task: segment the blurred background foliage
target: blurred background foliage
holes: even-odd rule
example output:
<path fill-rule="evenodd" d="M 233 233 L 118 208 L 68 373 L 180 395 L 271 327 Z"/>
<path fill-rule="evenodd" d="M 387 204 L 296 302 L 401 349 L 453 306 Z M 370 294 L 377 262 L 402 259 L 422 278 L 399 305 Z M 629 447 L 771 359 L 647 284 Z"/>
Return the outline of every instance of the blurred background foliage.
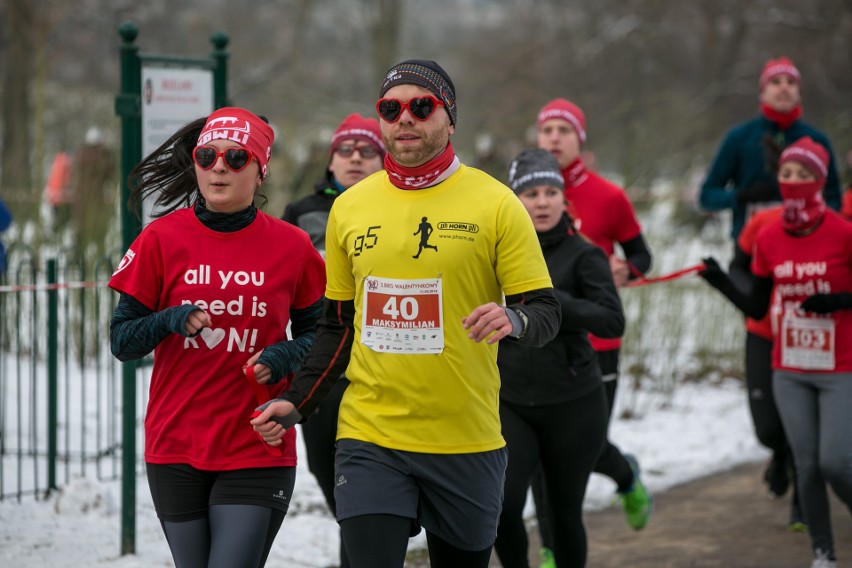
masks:
<path fill-rule="evenodd" d="M 670 180 L 686 211 L 694 213 L 695 188 L 727 128 L 757 114 L 757 78 L 765 60 L 784 54 L 792 58 L 803 74 L 804 118 L 830 135 L 841 172 L 847 172 L 845 155 L 852 146 L 852 1 L 848 0 L 501 0 L 179 0 L 1 0 L 0 13 L 0 192 L 20 220 L 34 220 L 37 233 L 52 229 L 44 218 L 43 194 L 49 168 L 57 152 L 78 153 L 90 128 L 98 128 L 106 145 L 117 155 L 118 123 L 113 106 L 119 83 L 117 27 L 128 19 L 138 25 L 140 52 L 198 57 L 211 53 L 210 34 L 223 29 L 230 36 L 229 93 L 233 103 L 269 117 L 277 132 L 273 174 L 266 188 L 270 214 L 280 215 L 286 202 L 309 191 L 326 164 L 330 133 L 347 113 L 372 114 L 381 77 L 393 63 L 411 57 L 435 59 L 449 72 L 456 85 L 460 116 L 454 144 L 462 159 L 504 180 L 508 161 L 531 140 L 536 111 L 551 98 L 563 96 L 581 105 L 587 117 L 588 151 L 595 153 L 595 167 L 624 185 L 635 201 L 653 199 L 647 189 L 658 179 Z M 87 203 L 111 220 L 118 204 L 108 199 Z"/>

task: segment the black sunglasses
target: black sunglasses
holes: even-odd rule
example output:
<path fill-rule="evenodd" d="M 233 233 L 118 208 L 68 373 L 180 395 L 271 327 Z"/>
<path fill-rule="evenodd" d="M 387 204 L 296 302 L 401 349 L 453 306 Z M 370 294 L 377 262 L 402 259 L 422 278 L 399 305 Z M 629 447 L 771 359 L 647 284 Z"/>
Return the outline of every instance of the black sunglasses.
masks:
<path fill-rule="evenodd" d="M 211 169 L 220 157 L 222 157 L 227 167 L 234 172 L 239 172 L 246 168 L 254 157 L 251 151 L 242 147 L 230 148 L 220 151 L 211 146 L 197 146 L 193 152 L 193 160 L 199 167 L 205 170 Z"/>

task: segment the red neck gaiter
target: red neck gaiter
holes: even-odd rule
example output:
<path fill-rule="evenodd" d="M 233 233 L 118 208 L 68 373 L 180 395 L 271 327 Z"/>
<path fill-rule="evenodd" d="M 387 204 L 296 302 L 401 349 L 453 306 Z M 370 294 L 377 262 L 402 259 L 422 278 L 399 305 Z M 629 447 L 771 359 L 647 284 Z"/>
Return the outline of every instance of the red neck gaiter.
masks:
<path fill-rule="evenodd" d="M 585 166 L 581 159 L 579 157 L 562 171 L 565 187 L 568 188 L 575 187 L 584 181 L 587 176 L 587 171 Z"/>
<path fill-rule="evenodd" d="M 802 116 L 803 110 L 800 104 L 788 112 L 784 113 L 780 112 L 765 104 L 761 103 L 760 108 L 761 113 L 769 120 L 777 123 L 782 130 L 787 130 Z"/>
<path fill-rule="evenodd" d="M 826 212 L 826 206 L 821 193 L 824 184 L 822 180 L 809 182 L 795 183 L 779 182 L 780 190 L 783 201 L 782 223 L 786 231 L 796 233 L 806 231 L 814 228 L 819 224 Z"/>
<path fill-rule="evenodd" d="M 436 156 L 422 165 L 414 167 L 405 167 L 395 162 L 390 153 L 385 154 L 384 167 L 388 174 L 390 182 L 398 188 L 408 190 L 422 189 L 436 184 L 445 179 L 457 169 L 459 165 L 451 143 L 448 143 L 447 147 Z"/>

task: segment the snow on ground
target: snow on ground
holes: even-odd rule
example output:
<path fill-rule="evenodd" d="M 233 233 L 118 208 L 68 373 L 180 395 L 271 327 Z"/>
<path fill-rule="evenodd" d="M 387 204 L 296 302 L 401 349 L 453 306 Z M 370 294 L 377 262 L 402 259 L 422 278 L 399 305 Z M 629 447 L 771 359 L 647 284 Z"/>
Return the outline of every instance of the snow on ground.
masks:
<path fill-rule="evenodd" d="M 639 391 L 630 393 L 630 382 L 622 378 L 610 437 L 622 450 L 637 455 L 644 472 L 644 480 L 652 492 L 659 492 L 671 486 L 743 463 L 767 458 L 768 454 L 758 443 L 753 433 L 742 383 L 735 380 L 680 384 L 671 395 Z M 120 556 L 121 488 L 118 482 L 99 482 L 89 478 L 78 478 L 49 499 L 37 501 L 31 497 L 0 503 L 0 566 L 41 565 L 55 567 L 80 567 L 146 568 L 172 565 L 170 554 L 156 518 L 145 479 L 138 479 L 136 554 Z M 299 465 L 293 503 L 272 550 L 268 565 L 298 568 L 320 567 L 335 563 L 339 536 L 336 522 L 325 509 L 321 493 L 303 460 Z M 614 485 L 608 478 L 596 475 L 590 480 L 586 506 L 590 509 L 612 506 Z M 619 406 L 624 398 L 641 399 L 642 415 L 628 420 L 620 417 Z M 426 546 L 422 534 L 411 541 L 411 547 Z"/>
<path fill-rule="evenodd" d="M 699 347 L 709 345 L 734 357 L 742 344 L 741 325 L 735 311 L 708 290 L 695 294 L 704 286 L 687 282 L 656 290 L 624 291 L 625 309 L 633 321 L 643 322 L 635 334 L 624 339 L 633 342 L 632 354 L 625 353 L 610 438 L 623 450 L 638 457 L 646 484 L 653 493 L 690 480 L 768 457 L 753 434 L 743 382 L 732 379 L 706 379 L 698 383 L 685 380 L 686 372 L 709 357 L 718 358 L 719 352 L 699 356 Z M 0 502 L 0 566 L 43 565 L 53 567 L 79 567 L 144 568 L 173 565 L 153 507 L 145 478 L 140 476 L 137 487 L 136 554 L 120 556 L 121 514 L 121 482 L 99 482 L 91 478 L 78 478 L 45 501 L 26 496 L 21 503 L 11 500 Z M 295 490 L 290 510 L 270 554 L 268 566 L 311 568 L 336 564 L 339 534 L 336 522 L 327 511 L 320 491 L 303 460 L 299 465 Z M 656 256 L 654 273 L 664 273 L 697 263 L 705 254 L 716 254 L 723 262 L 730 251 L 727 220 L 706 225 L 698 235 L 673 223 L 670 202 L 657 198 L 654 207 L 640 216 Z M 586 508 L 593 509 L 613 506 L 615 484 L 607 478 L 593 474 L 587 493 Z M 649 370 L 654 379 L 637 381 L 629 376 L 629 364 L 638 360 Z M 410 547 L 426 547 L 423 533 L 412 540 Z M 305 456 L 300 437 L 299 456 Z"/>

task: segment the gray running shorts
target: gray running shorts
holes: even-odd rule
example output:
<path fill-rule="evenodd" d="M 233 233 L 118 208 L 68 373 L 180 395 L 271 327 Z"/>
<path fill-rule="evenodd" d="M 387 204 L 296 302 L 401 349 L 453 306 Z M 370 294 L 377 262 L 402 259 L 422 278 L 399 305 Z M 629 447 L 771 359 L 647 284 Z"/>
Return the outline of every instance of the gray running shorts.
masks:
<path fill-rule="evenodd" d="M 388 449 L 374 444 L 351 439 L 337 440 L 335 463 L 335 494 L 338 521 L 362 515 L 387 514 L 410 518 L 429 532 L 463 550 L 478 551 L 491 546 L 495 540 L 502 503 L 507 457 L 507 448 L 484 452 L 461 454 L 420 453 Z"/>

